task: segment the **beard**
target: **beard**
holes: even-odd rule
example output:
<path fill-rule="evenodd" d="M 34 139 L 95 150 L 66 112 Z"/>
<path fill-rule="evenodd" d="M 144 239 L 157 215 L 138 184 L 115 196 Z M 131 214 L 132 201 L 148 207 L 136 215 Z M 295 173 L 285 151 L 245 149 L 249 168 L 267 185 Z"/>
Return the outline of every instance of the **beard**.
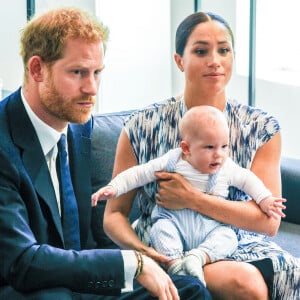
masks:
<path fill-rule="evenodd" d="M 95 97 L 86 95 L 82 95 L 78 97 L 71 98 L 58 91 L 53 81 L 51 76 L 50 76 L 45 88 L 40 95 L 41 99 L 41 103 L 44 108 L 48 113 L 57 118 L 63 121 L 73 123 L 86 123 L 89 119 L 91 117 L 92 109 L 95 103 Z M 88 102 L 94 104 L 90 108 L 78 105 L 81 102 Z"/>

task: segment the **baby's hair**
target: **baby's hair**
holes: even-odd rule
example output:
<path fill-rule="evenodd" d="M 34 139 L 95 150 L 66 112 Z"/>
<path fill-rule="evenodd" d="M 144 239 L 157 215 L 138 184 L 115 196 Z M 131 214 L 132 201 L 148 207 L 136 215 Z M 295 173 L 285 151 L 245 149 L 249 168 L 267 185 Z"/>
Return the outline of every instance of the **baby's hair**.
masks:
<path fill-rule="evenodd" d="M 223 113 L 218 109 L 212 106 L 204 105 L 200 105 L 202 106 L 197 106 L 193 107 L 186 112 L 182 118 L 179 123 L 179 129 L 180 135 L 182 139 L 187 140 L 196 136 L 198 132 L 202 129 L 214 127 L 218 123 L 222 122 L 224 124 L 224 128 L 228 128 L 227 121 Z"/>

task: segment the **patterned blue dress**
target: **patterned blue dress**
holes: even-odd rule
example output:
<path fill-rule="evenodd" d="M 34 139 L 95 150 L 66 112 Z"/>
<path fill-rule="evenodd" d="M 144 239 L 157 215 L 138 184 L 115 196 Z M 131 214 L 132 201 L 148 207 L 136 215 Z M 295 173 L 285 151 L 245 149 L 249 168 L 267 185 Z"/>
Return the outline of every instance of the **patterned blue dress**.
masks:
<path fill-rule="evenodd" d="M 184 100 L 171 98 L 162 102 L 156 103 L 133 114 L 125 124 L 125 129 L 127 133 L 138 163 L 141 164 L 159 156 L 180 145 L 180 139 L 178 125 L 180 120 L 187 109 Z M 230 130 L 230 157 L 243 168 L 250 168 L 253 159 L 257 150 L 275 135 L 281 129 L 276 119 L 259 109 L 228 99 L 224 111 Z M 264 235 L 235 228 L 239 243 L 237 251 L 233 254 L 232 259 L 242 261 L 260 260 L 267 257 L 272 260 L 274 272 L 273 287 L 268 287 L 272 293 L 272 299 L 289 300 L 300 300 L 300 258 L 295 258 L 274 243 L 267 240 Z M 139 237 L 145 244 L 149 245 L 149 235 L 151 224 L 151 213 L 155 204 L 156 182 L 147 185 L 138 191 L 138 202 L 141 212 L 141 216 L 136 227 L 136 231 Z M 246 201 L 250 198 L 238 189 L 231 188 L 229 199 L 236 201 Z"/>

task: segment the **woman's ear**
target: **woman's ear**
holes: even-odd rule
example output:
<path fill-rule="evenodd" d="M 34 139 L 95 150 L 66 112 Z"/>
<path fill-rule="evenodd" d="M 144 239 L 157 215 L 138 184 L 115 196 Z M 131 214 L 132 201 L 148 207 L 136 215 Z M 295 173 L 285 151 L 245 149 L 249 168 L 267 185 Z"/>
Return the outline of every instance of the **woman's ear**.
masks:
<path fill-rule="evenodd" d="M 177 65 L 181 72 L 185 71 L 184 70 L 182 62 L 182 57 L 177 53 L 174 54 L 174 59 Z"/>
<path fill-rule="evenodd" d="M 43 81 L 43 68 L 45 68 L 45 64 L 42 60 L 40 56 L 34 56 L 30 58 L 28 62 L 28 72 L 30 75 L 34 80 L 34 81 L 39 82 Z"/>

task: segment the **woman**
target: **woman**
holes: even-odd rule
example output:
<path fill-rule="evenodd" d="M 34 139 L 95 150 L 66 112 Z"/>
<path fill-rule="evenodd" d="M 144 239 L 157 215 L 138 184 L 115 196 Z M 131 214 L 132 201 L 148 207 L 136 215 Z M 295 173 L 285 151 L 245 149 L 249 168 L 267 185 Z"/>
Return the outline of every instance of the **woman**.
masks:
<path fill-rule="evenodd" d="M 234 59 L 234 37 L 228 24 L 219 16 L 210 13 L 206 14 L 199 12 L 189 16 L 179 25 L 176 35 L 176 53 L 174 57 L 178 68 L 185 73 L 185 86 L 183 97 L 179 99 L 172 98 L 135 113 L 127 122 L 121 134 L 117 149 L 113 176 L 134 165 L 144 163 L 165 153 L 169 150 L 179 146 L 180 140 L 178 124 L 184 113 L 193 106 L 208 105 L 218 108 L 225 114 L 230 130 L 230 156 L 238 164 L 253 171 L 271 191 L 276 198 L 281 196 L 280 160 L 281 144 L 280 129 L 277 120 L 259 109 L 240 104 L 227 97 L 225 91 L 226 86 L 231 77 Z M 206 284 L 215 299 L 267 299 L 271 297 L 275 299 L 298 299 L 300 295 L 299 287 L 295 287 L 300 277 L 300 261 L 282 250 L 273 243 L 264 241 L 264 235 L 276 235 L 281 221 L 269 217 L 262 212 L 253 200 L 249 200 L 241 191 L 232 189 L 230 197 L 233 201 L 224 200 L 197 191 L 177 173 L 157 173 L 159 188 L 156 196 L 157 184 L 150 184 L 138 191 L 139 203 L 142 214 L 135 229 L 132 229 L 127 219 L 133 202 L 136 191 L 130 192 L 116 199 L 108 201 L 104 222 L 107 233 L 120 247 L 140 250 L 163 264 L 167 259 L 149 247 L 149 229 L 151 225 L 150 217 L 155 201 L 164 208 L 175 209 L 190 208 L 212 218 L 235 227 L 239 241 L 239 247 L 230 260 L 221 261 L 205 266 L 204 271 Z M 241 261 L 253 261 L 247 263 Z"/>

